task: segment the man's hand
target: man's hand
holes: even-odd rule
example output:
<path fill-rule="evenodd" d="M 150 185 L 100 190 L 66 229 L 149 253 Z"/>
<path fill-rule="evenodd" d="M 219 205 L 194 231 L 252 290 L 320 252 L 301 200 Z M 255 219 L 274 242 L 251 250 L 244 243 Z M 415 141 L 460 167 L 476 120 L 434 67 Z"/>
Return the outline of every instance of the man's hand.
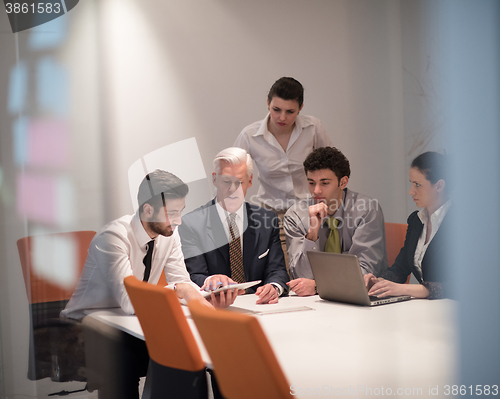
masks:
<path fill-rule="evenodd" d="M 298 278 L 287 282 L 287 284 L 291 290 L 300 296 L 309 296 L 317 294 L 315 289 L 316 285 L 315 280 L 303 278 Z"/>
<path fill-rule="evenodd" d="M 238 292 L 242 290 L 233 289 L 235 290 L 233 290 L 223 291 L 217 294 L 211 293 L 210 299 L 210 303 L 216 308 L 226 308 L 234 303 L 235 300 L 238 295 Z"/>
<path fill-rule="evenodd" d="M 180 283 L 176 285 L 176 291 L 179 298 L 183 299 L 187 302 L 194 300 L 198 300 L 202 301 L 202 303 L 211 308 L 225 308 L 233 304 L 240 290 L 233 289 L 225 292 L 221 292 L 217 294 L 212 293 L 208 300 L 203 297 L 200 292 L 196 289 L 190 284 Z"/>
<path fill-rule="evenodd" d="M 237 283 L 227 276 L 222 274 L 216 274 L 205 279 L 204 285 L 201 288 L 201 290 L 214 290 L 221 287 L 230 285 L 231 284 L 235 284 Z"/>
<path fill-rule="evenodd" d="M 384 281 L 383 280 L 382 278 L 376 278 L 372 273 L 368 273 L 363 276 L 364 277 L 364 281 L 368 292 L 372 287 L 373 285 L 380 281 Z"/>
<path fill-rule="evenodd" d="M 327 205 L 323 202 L 318 203 L 310 206 L 309 209 L 309 216 L 310 226 L 307 233 L 306 238 L 311 241 L 316 241 L 318 238 L 318 233 L 322 223 L 323 219 L 328 216 L 328 209 Z"/>
<path fill-rule="evenodd" d="M 190 284 L 186 283 L 178 283 L 175 287 L 178 298 L 183 299 L 187 302 L 189 302 L 192 300 L 199 300 L 208 307 L 212 308 L 212 306 L 201 294 L 201 293 Z"/>
<path fill-rule="evenodd" d="M 256 291 L 256 295 L 260 298 L 255 302 L 258 304 L 271 304 L 278 303 L 279 297 L 277 289 L 271 284 L 265 284 L 265 285 L 258 287 Z"/>

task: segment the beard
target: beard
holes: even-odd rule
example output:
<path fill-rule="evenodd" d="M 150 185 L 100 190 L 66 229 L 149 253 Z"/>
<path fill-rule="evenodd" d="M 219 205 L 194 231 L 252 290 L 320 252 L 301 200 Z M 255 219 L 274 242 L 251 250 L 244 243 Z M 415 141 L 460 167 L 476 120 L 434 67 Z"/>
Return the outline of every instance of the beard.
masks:
<path fill-rule="evenodd" d="M 164 223 L 156 222 L 148 222 L 149 226 L 149 229 L 155 233 L 156 234 L 168 237 L 172 235 L 174 231 L 174 227 L 173 229 L 171 225 L 164 226 L 166 225 Z"/>

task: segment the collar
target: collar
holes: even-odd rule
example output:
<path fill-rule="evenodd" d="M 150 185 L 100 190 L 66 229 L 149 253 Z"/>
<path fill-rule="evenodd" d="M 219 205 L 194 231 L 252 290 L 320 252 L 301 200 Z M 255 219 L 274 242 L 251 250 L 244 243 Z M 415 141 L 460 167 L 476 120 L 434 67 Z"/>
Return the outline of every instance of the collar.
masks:
<path fill-rule="evenodd" d="M 223 223 L 226 222 L 230 214 L 230 212 L 229 212 L 223 208 L 217 200 L 217 198 L 215 199 L 216 207 L 217 211 L 220 218 Z M 235 213 L 236 213 L 237 217 L 240 221 L 243 221 L 245 202 L 245 200 L 240 207 Z"/>
<path fill-rule="evenodd" d="M 268 112 L 266 116 L 262 122 L 259 128 L 253 135 L 253 137 L 260 136 L 266 136 L 266 132 L 268 134 L 270 134 L 270 133 L 267 128 L 268 121 L 270 117 L 270 113 Z"/>
<path fill-rule="evenodd" d="M 301 132 L 305 128 L 314 124 L 308 117 L 307 120 L 300 114 L 296 117 L 294 129 L 292 132 L 296 131 Z M 253 137 L 260 136 L 268 137 L 271 133 L 267 128 L 270 115 L 269 111 L 266 116 L 262 122 L 258 130 L 252 135 Z"/>
<path fill-rule="evenodd" d="M 139 215 L 139 211 L 137 211 L 135 215 L 133 217 L 131 222 L 131 226 L 138 244 L 141 248 L 145 247 L 152 239 L 147 233 L 144 228 L 141 222 Z"/>
<path fill-rule="evenodd" d="M 433 226 L 435 225 L 439 226 L 443 220 L 451 205 L 451 200 L 449 200 L 445 203 L 439 208 L 431 215 L 430 216 L 431 222 Z M 421 222 L 424 224 L 429 221 L 429 217 L 428 212 L 426 208 L 424 208 L 418 212 L 418 216 Z"/>
<path fill-rule="evenodd" d="M 347 193 L 347 189 L 346 187 L 343 191 L 343 196 L 342 201 L 340 205 L 334 214 L 328 216 L 323 219 L 323 225 L 329 227 L 328 224 L 328 220 L 329 218 L 333 218 L 339 220 L 339 223 L 343 221 L 345 204 L 345 200 Z"/>

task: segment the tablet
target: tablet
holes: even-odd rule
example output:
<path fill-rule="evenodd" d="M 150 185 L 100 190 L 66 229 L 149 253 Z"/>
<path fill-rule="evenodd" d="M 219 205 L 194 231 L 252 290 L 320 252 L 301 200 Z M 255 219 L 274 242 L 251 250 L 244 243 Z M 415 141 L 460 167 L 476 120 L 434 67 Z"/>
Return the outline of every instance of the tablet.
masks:
<path fill-rule="evenodd" d="M 201 295 L 204 297 L 210 297 L 211 293 L 218 294 L 218 293 L 228 291 L 228 290 L 241 289 L 243 290 L 249 288 L 258 284 L 262 281 L 260 280 L 255 280 L 257 281 L 246 282 L 244 283 L 232 284 L 218 288 L 212 291 L 200 291 Z"/>

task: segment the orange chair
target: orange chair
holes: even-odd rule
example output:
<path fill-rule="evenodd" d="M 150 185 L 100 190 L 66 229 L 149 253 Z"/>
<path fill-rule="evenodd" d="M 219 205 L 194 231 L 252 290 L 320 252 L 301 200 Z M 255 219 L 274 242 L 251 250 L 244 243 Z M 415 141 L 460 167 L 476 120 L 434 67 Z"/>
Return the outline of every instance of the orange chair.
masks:
<path fill-rule="evenodd" d="M 164 287 L 164 286 L 168 285 L 168 284 L 166 280 L 165 272 L 163 270 L 162 272 L 158 282 L 157 281 L 157 285 Z"/>
<path fill-rule="evenodd" d="M 391 223 L 385 223 L 386 243 L 388 262 L 389 268 L 393 265 L 396 259 L 396 258 L 404 244 L 407 228 L 407 224 Z M 406 283 L 409 283 L 410 275 L 407 279 Z"/>
<path fill-rule="evenodd" d="M 195 339 L 192 333 L 175 292 L 160 286 L 140 281 L 133 276 L 129 276 L 124 279 L 125 286 L 144 333 L 147 348 L 151 359 L 146 382 L 145 395 L 152 398 L 162 397 L 185 398 L 208 398 L 208 392 L 205 365 Z"/>
<path fill-rule="evenodd" d="M 17 243 L 28 299 L 31 304 L 37 303 L 69 300 L 77 284 L 77 279 L 72 285 L 61 286 L 49 281 L 45 278 L 38 275 L 34 269 L 34 260 L 32 257 L 32 250 L 35 240 L 42 236 L 28 236 L 18 240 Z M 76 245 L 77 251 L 75 255 L 74 263 L 77 267 L 78 276 L 80 275 L 86 260 L 88 248 L 96 232 L 92 231 L 74 231 L 76 232 L 59 233 L 44 235 L 43 238 L 47 240 L 57 239 L 68 240 Z"/>
<path fill-rule="evenodd" d="M 290 386 L 259 323 L 255 317 L 224 310 L 213 310 L 196 301 L 191 301 L 188 305 L 198 330 L 209 353 L 222 395 L 228 399 L 271 399 L 290 398 Z M 235 357 L 237 353 L 237 362 Z"/>
<path fill-rule="evenodd" d="M 59 313 L 63 309 L 74 291 L 85 262 L 90 242 L 96 233 L 92 231 L 75 231 L 20 238 L 17 243 L 27 296 L 30 307 L 31 324 L 30 333 L 30 354 L 28 376 L 29 380 L 34 380 L 49 377 L 54 381 L 85 381 L 84 362 L 81 327 L 78 323 L 63 319 L 59 319 Z M 75 278 L 69 283 L 58 283 L 54 272 L 46 272 L 53 266 L 66 269 L 71 264 L 75 267 L 74 274 Z M 68 255 L 59 265 L 47 265 L 43 262 L 58 260 L 58 255 L 50 256 L 50 250 L 56 251 L 61 250 Z M 46 271 L 40 274 L 40 269 Z"/>

